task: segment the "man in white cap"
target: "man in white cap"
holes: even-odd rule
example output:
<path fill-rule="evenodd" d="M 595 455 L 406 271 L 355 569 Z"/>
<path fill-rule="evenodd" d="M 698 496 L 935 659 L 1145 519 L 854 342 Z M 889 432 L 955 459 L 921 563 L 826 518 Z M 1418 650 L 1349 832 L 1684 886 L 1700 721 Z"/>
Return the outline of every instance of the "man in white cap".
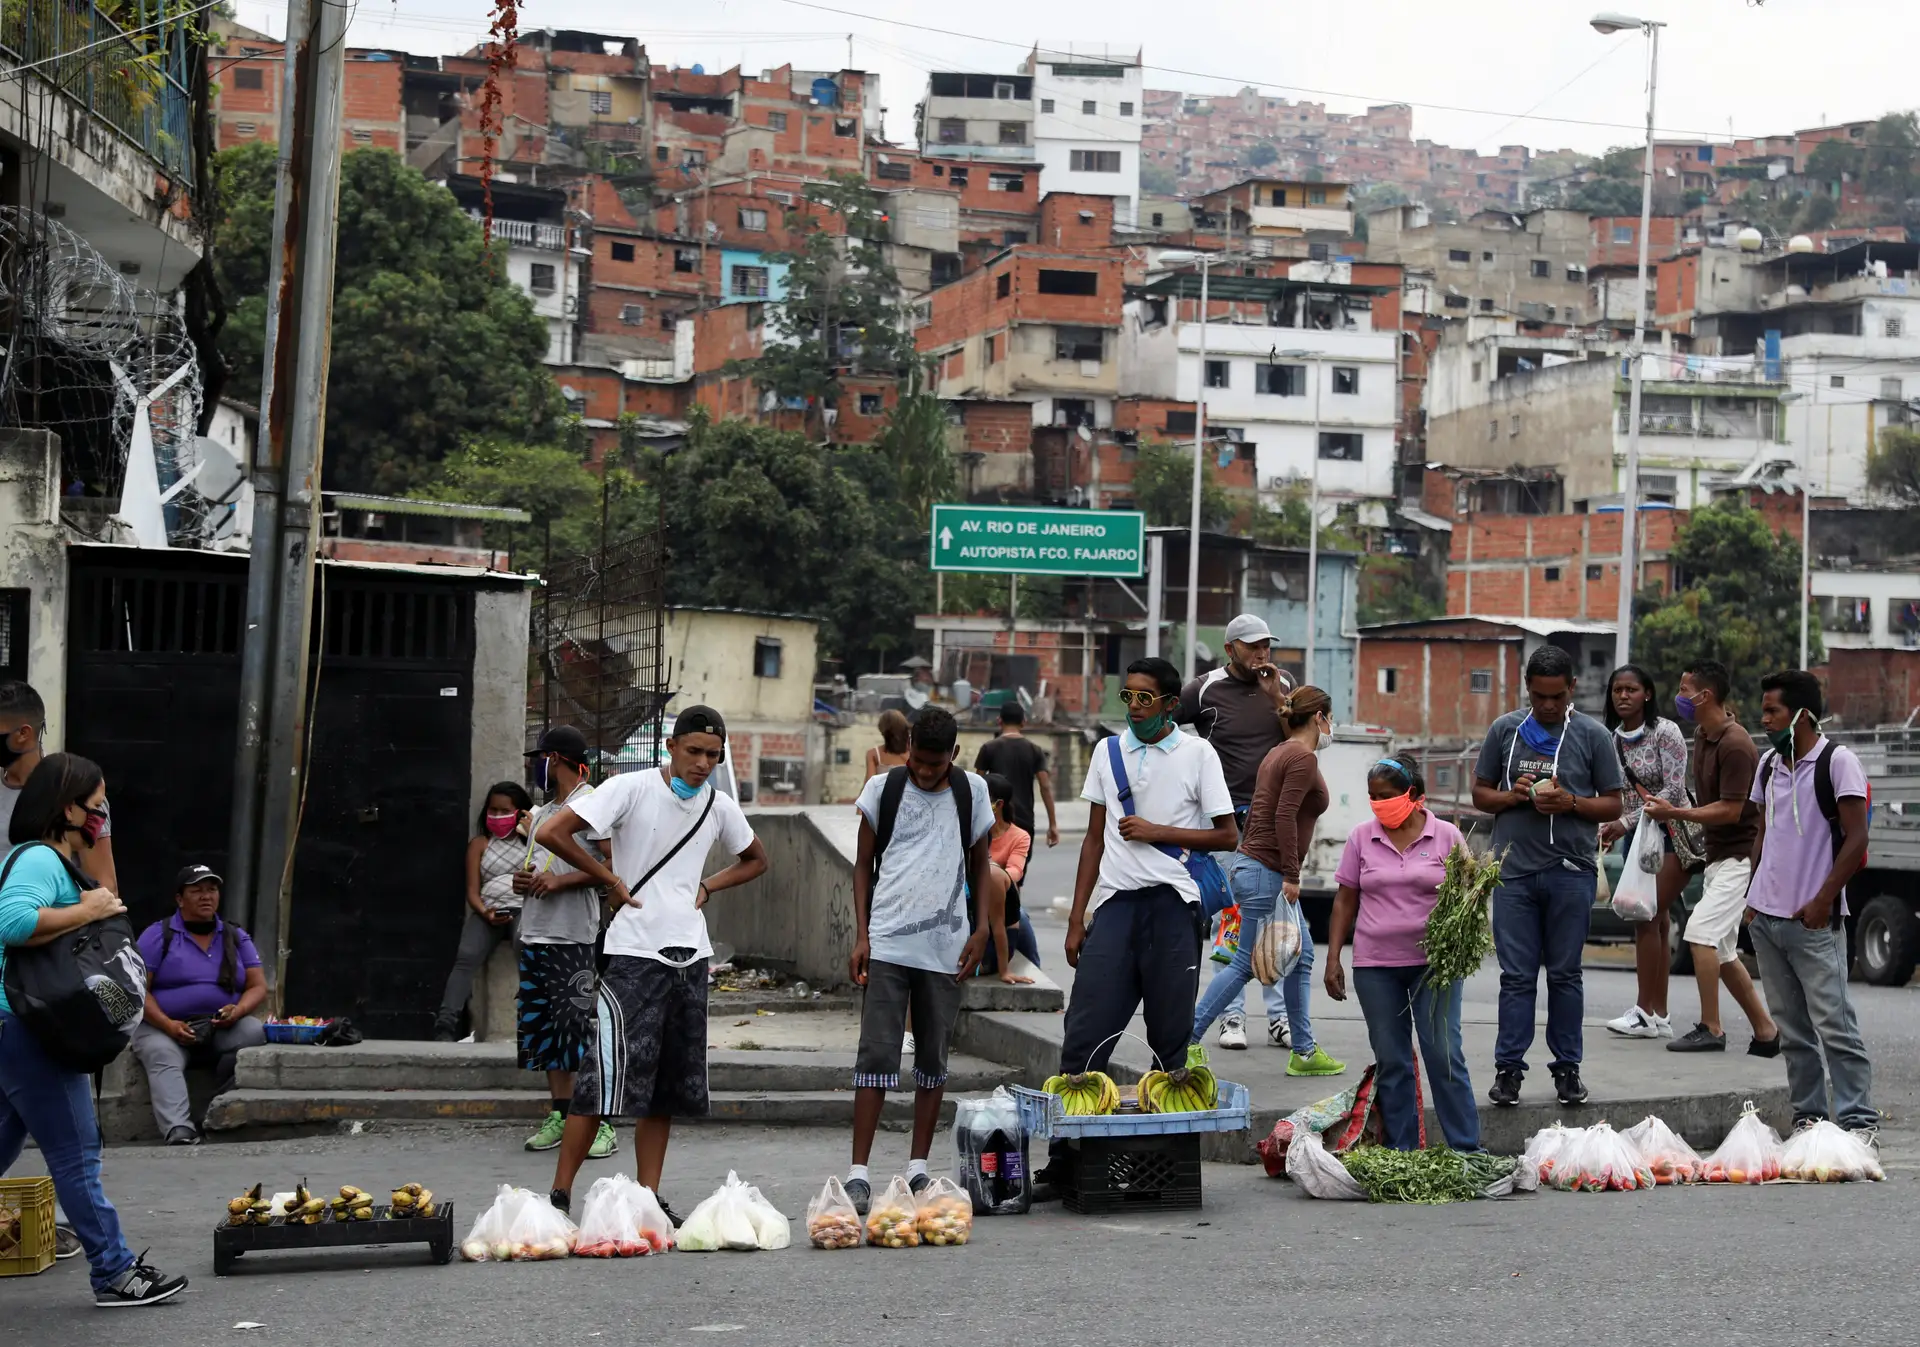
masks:
<path fill-rule="evenodd" d="M 1227 663 L 1189 682 L 1183 690 L 1175 721 L 1192 727 L 1213 746 L 1221 762 L 1235 810 L 1236 822 L 1243 832 L 1261 761 L 1285 737 L 1277 711 L 1294 684 L 1292 678 L 1272 662 L 1272 633 L 1263 618 L 1246 612 L 1231 619 L 1225 632 Z M 1271 1046 L 1289 1048 L 1288 1021 L 1279 985 L 1263 987 Z M 1240 998 L 1222 1018 L 1218 1041 L 1222 1049 L 1239 1050 L 1247 1048 L 1244 987 Z"/>

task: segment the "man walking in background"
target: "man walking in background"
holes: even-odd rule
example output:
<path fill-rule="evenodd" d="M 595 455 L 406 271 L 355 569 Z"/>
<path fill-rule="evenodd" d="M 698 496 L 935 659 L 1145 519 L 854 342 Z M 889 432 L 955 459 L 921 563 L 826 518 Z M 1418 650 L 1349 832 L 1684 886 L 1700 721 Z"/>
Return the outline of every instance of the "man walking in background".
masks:
<path fill-rule="evenodd" d="M 1059 837 L 1056 806 L 1046 752 L 1024 735 L 1025 712 L 1017 700 L 1010 700 L 999 707 L 1000 734 L 977 749 L 974 771 L 984 776 L 996 773 L 1005 777 L 1013 788 L 1008 809 L 1009 821 L 1033 837 L 1038 837 L 1033 795 L 1037 786 L 1049 820 L 1046 836 L 1048 846 L 1057 845 Z"/>
<path fill-rule="evenodd" d="M 1226 664 L 1185 684 L 1175 722 L 1191 727 L 1216 750 L 1232 799 L 1237 827 L 1243 837 L 1261 763 L 1285 737 L 1278 710 L 1294 681 L 1272 662 L 1270 628 L 1258 615 L 1244 614 L 1234 617 L 1226 628 Z M 1270 1046 L 1290 1048 L 1288 1017 L 1280 985 L 1261 986 L 1267 1013 Z M 1222 1017 L 1217 1043 L 1222 1049 L 1243 1050 L 1247 1047 L 1244 988 Z M 1216 964 L 1213 976 L 1219 976 L 1225 966 Z"/>

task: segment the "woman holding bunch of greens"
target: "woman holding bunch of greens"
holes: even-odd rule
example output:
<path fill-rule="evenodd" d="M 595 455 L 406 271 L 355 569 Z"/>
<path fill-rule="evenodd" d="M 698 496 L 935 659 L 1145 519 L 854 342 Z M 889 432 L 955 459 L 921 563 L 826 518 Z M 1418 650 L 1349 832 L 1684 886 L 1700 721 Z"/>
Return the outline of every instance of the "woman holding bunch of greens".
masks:
<path fill-rule="evenodd" d="M 1405 753 L 1376 763 L 1367 776 L 1373 818 L 1352 830 L 1335 876 L 1337 888 L 1330 919 L 1324 987 L 1331 999 L 1345 1001 L 1348 987 L 1340 955 L 1350 934 L 1353 941 L 1353 984 L 1362 1008 L 1377 1066 L 1378 1097 L 1386 1146 L 1406 1151 L 1420 1149 L 1421 1125 L 1413 1047 L 1416 1034 L 1436 1110 L 1448 1145 L 1461 1152 L 1480 1149 L 1479 1123 L 1461 1040 L 1462 985 L 1454 983 L 1437 996 L 1427 983 L 1428 961 L 1421 944 L 1444 877 L 1446 858 L 1456 845 L 1464 845 L 1461 832 L 1426 808 L 1424 779 L 1414 758 Z"/>

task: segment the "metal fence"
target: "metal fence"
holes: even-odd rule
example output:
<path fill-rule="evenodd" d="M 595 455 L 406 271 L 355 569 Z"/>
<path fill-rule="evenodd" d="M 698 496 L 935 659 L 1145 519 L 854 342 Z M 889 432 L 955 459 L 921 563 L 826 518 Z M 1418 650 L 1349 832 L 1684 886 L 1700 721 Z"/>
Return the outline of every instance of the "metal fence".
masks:
<path fill-rule="evenodd" d="M 667 700 L 665 650 L 665 548 L 663 531 L 656 529 L 632 537 L 606 541 L 593 553 L 551 564 L 532 613 L 527 732 L 527 748 L 532 749 L 549 726 L 564 725 L 579 729 L 593 753 L 596 779 L 613 772 L 654 764 L 663 752 L 662 712 Z"/>

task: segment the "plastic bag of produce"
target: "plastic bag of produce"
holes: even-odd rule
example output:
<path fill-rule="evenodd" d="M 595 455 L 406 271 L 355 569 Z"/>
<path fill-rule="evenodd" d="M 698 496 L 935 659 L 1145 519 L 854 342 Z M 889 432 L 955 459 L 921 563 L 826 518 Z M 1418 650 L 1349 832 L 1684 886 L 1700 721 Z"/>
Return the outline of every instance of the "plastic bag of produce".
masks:
<path fill-rule="evenodd" d="M 872 1205 L 866 1221 L 867 1242 L 875 1247 L 896 1248 L 916 1247 L 921 1241 L 917 1226 L 916 1202 L 905 1178 L 896 1175 Z"/>
<path fill-rule="evenodd" d="M 1288 976 L 1300 959 L 1303 947 L 1300 904 L 1282 901 L 1274 916 L 1263 924 L 1256 939 L 1251 957 L 1252 970 L 1263 985 L 1274 986 Z"/>
<path fill-rule="evenodd" d="M 770 1251 L 788 1248 L 791 1242 L 790 1221 L 763 1196 L 757 1186 L 744 1185 L 740 1197 L 746 1217 L 754 1233 L 757 1249 Z"/>
<path fill-rule="evenodd" d="M 675 1245 L 672 1225 L 651 1191 L 623 1173 L 598 1179 L 588 1192 L 574 1248 L 575 1256 L 598 1257 L 632 1257 L 670 1250 Z"/>
<path fill-rule="evenodd" d="M 1661 1120 L 1651 1115 L 1627 1130 L 1621 1135 L 1646 1162 L 1658 1186 L 1695 1182 L 1701 1177 L 1702 1163 L 1696 1151 Z"/>
<path fill-rule="evenodd" d="M 1552 1186 L 1557 1168 L 1572 1146 L 1584 1136 L 1586 1128 L 1568 1128 L 1557 1122 L 1533 1135 L 1527 1144 L 1523 1158 L 1533 1165 L 1540 1181 Z"/>
<path fill-rule="evenodd" d="M 1654 1176 L 1644 1160 L 1609 1124 L 1602 1122 L 1587 1128 L 1577 1141 L 1569 1144 L 1555 1163 L 1552 1186 L 1567 1191 L 1631 1191 L 1655 1186 Z"/>
<path fill-rule="evenodd" d="M 1657 876 L 1662 854 L 1659 827 L 1642 826 L 1636 828 L 1620 879 L 1612 888 L 1612 909 L 1620 919 L 1630 923 L 1643 923 L 1653 921 L 1658 913 Z"/>
<path fill-rule="evenodd" d="M 523 1207 L 529 1203 L 549 1204 L 529 1190 L 503 1184 L 498 1187 L 495 1200 L 477 1218 L 461 1246 L 462 1257 L 468 1261 L 509 1261 L 513 1256 L 511 1237 L 517 1219 Z"/>
<path fill-rule="evenodd" d="M 808 1204 L 807 1219 L 809 1239 L 814 1247 L 831 1250 L 855 1248 L 863 1242 L 860 1218 L 841 1181 L 836 1177 L 829 1177 L 819 1194 Z"/>
<path fill-rule="evenodd" d="M 1871 1147 L 1852 1134 L 1826 1120 L 1820 1120 L 1795 1132 L 1784 1144 L 1780 1174 L 1782 1178 L 1813 1182 L 1880 1181 L 1886 1176 Z"/>
<path fill-rule="evenodd" d="M 731 1170 L 723 1185 L 694 1209 L 678 1232 L 678 1246 L 681 1251 L 752 1250 L 760 1247 L 754 1225 L 749 1215 L 746 1195 L 749 1189 Z"/>
<path fill-rule="evenodd" d="M 1760 1119 L 1755 1105 L 1750 1100 L 1745 1106 L 1741 1116 L 1719 1147 L 1703 1163 L 1703 1178 L 1705 1182 L 1761 1183 L 1780 1178 L 1783 1170 L 1783 1145 L 1777 1133 Z"/>
<path fill-rule="evenodd" d="M 530 1200 L 521 1204 L 508 1231 L 511 1258 L 516 1261 L 540 1261 L 567 1258 L 572 1252 L 578 1231 L 568 1217 L 536 1194 L 529 1194 Z"/>
<path fill-rule="evenodd" d="M 1031 1187 L 1027 1159 L 1027 1135 L 1022 1127 L 1017 1103 L 1006 1087 L 999 1087 L 989 1099 L 958 1101 L 953 1132 L 956 1148 L 955 1180 L 970 1196 L 974 1214 L 1024 1214 L 1031 1208 Z"/>
<path fill-rule="evenodd" d="M 973 1212 L 971 1199 L 951 1178 L 940 1177 L 916 1196 L 916 1229 L 922 1244 L 944 1247 L 967 1244 L 970 1238 Z"/>
<path fill-rule="evenodd" d="M 1320 1133 L 1310 1130 L 1300 1130 L 1294 1135 L 1286 1151 L 1285 1166 L 1287 1177 L 1311 1197 L 1334 1200 L 1367 1200 L 1366 1190 L 1326 1148 Z"/>

